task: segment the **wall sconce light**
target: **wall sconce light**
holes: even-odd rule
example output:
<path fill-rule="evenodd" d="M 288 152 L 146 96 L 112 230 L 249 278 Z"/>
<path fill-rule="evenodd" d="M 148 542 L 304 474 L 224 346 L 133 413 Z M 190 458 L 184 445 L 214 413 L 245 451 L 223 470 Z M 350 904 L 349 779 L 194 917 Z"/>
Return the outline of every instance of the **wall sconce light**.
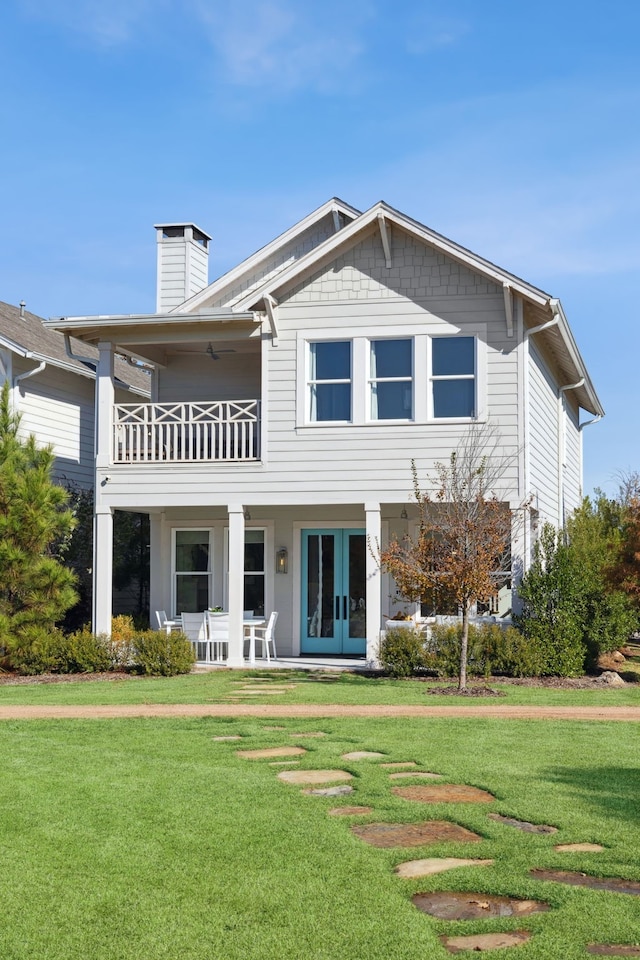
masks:
<path fill-rule="evenodd" d="M 245 521 L 249 521 L 251 520 L 251 516 L 250 512 L 248 508 L 245 508 L 244 513 L 244 519 Z"/>
<path fill-rule="evenodd" d="M 406 508 L 407 507 L 403 507 L 400 516 L 401 519 L 406 520 L 408 519 L 408 514 Z"/>
<path fill-rule="evenodd" d="M 282 547 L 276 551 L 276 574 L 287 574 L 288 570 L 288 552 L 286 547 Z"/>

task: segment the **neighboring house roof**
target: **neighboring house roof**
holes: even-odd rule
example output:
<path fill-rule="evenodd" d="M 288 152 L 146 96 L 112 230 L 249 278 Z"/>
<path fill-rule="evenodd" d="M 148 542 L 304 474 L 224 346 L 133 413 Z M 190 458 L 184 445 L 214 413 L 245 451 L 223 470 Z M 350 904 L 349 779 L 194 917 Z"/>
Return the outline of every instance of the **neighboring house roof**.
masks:
<path fill-rule="evenodd" d="M 44 360 L 47 364 L 91 379 L 95 379 L 95 371 L 98 359 L 98 351 L 95 347 L 70 337 L 71 356 L 67 353 L 64 335 L 46 327 L 42 318 L 18 307 L 0 301 L 0 347 L 8 350 L 22 357 L 40 362 Z M 132 366 L 120 358 L 116 358 L 115 367 L 115 374 L 121 388 L 128 389 L 137 394 L 147 396 L 150 391 L 149 375 L 140 368 Z"/>

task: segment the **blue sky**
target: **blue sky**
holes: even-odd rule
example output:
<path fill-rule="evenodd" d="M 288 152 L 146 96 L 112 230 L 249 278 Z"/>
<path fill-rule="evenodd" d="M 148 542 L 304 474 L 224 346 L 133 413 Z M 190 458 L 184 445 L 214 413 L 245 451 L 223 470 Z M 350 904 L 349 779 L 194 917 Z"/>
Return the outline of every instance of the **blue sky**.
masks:
<path fill-rule="evenodd" d="M 213 235 L 211 280 L 335 194 L 362 210 L 381 199 L 561 299 L 607 416 L 585 432 L 585 491 L 600 486 L 613 495 L 618 472 L 639 468 L 640 274 L 640 5 L 634 0 L 537 0 L 536 4 L 499 0 L 201 0 L 4 0 L 0 10 L 0 175 L 3 221 L 0 233 L 0 298 L 44 316 L 153 311 L 155 302 L 155 222 L 191 219 Z"/>

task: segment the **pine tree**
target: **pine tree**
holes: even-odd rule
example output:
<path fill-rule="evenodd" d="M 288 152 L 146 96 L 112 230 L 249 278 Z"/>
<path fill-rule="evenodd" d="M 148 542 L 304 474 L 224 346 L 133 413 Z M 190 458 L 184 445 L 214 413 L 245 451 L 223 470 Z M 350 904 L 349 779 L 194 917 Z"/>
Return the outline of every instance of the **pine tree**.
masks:
<path fill-rule="evenodd" d="M 36 638 L 53 629 L 56 622 L 78 599 L 74 588 L 75 576 L 52 556 L 53 545 L 62 541 L 70 535 L 74 523 L 72 511 L 67 508 L 67 492 L 51 480 L 54 456 L 50 447 L 38 448 L 33 434 L 25 439 L 19 435 L 20 416 L 11 411 L 8 383 L 4 383 L 0 397 L 0 646 L 9 651 L 27 646 Z"/>

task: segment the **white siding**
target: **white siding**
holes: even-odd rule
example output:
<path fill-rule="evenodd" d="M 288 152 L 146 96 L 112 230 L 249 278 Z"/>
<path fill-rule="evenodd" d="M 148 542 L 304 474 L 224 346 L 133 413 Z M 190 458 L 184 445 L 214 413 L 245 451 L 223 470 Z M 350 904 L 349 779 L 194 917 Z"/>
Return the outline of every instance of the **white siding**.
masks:
<path fill-rule="evenodd" d="M 158 380 L 158 403 L 177 402 L 187 400 L 200 401 L 223 400 L 244 400 L 260 398 L 260 373 L 261 359 L 259 353 L 251 354 L 238 353 L 220 353 L 220 360 L 214 360 L 206 354 L 189 354 L 171 357 L 167 367 L 161 371 Z"/>
<path fill-rule="evenodd" d="M 534 344 L 530 340 L 529 347 L 529 435 L 526 439 L 528 450 L 530 469 L 529 491 L 534 497 L 533 506 L 539 510 L 541 522 L 549 521 L 557 526 L 562 521 L 558 514 L 559 483 L 558 472 L 558 412 L 557 387 L 551 372 Z"/>
<path fill-rule="evenodd" d="M 580 505 L 582 494 L 581 459 L 581 435 L 579 429 L 579 411 L 570 393 L 567 397 L 565 416 L 564 488 L 565 518 L 569 517 L 574 510 Z"/>
<path fill-rule="evenodd" d="M 24 435 L 34 433 L 40 445 L 52 445 L 56 459 L 54 473 L 57 479 L 72 482 L 86 488 L 93 485 L 94 457 L 93 445 L 94 427 L 94 381 L 48 365 L 43 372 L 21 382 L 14 393 L 21 416 L 21 428 Z M 13 376 L 33 368 L 33 363 L 15 357 Z"/>

